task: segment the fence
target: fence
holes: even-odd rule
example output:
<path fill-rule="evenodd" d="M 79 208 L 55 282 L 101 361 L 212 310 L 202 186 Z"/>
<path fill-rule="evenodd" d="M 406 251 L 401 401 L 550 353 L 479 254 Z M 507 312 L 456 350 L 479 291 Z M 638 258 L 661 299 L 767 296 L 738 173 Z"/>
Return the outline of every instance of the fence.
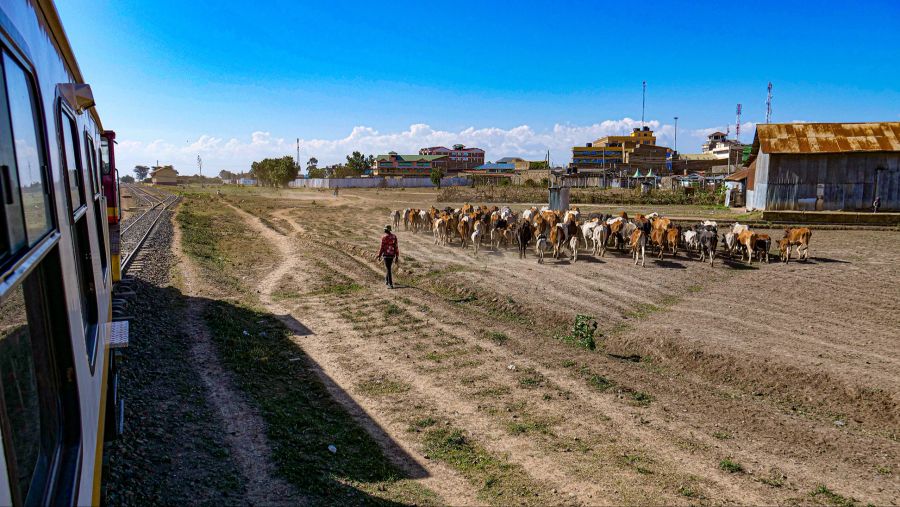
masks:
<path fill-rule="evenodd" d="M 422 188 L 435 187 L 429 178 L 398 178 L 371 177 L 367 178 L 315 178 L 299 179 L 289 182 L 289 188 L 312 188 L 321 189 L 344 188 Z M 468 186 L 472 181 L 464 177 L 446 177 L 441 180 L 441 187 L 460 186 Z"/>

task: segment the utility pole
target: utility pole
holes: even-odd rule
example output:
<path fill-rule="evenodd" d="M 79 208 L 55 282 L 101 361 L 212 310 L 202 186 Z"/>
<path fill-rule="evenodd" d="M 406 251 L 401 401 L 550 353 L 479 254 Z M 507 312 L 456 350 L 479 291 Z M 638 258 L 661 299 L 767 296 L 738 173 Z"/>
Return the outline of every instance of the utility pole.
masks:
<path fill-rule="evenodd" d="M 675 130 L 674 135 L 674 143 L 673 151 L 677 152 L 677 126 L 678 118 L 676 115 L 674 118 L 675 125 L 674 126 Z"/>
<path fill-rule="evenodd" d="M 646 85 L 646 81 L 642 81 L 642 108 L 641 125 L 642 129 L 644 127 L 645 119 L 645 107 Z"/>
<path fill-rule="evenodd" d="M 766 112 L 766 124 L 770 123 L 772 110 L 772 91 L 773 85 L 769 81 L 767 89 Z"/>
<path fill-rule="evenodd" d="M 673 145 L 674 143 L 672 158 L 672 164 L 671 166 L 672 174 L 675 174 L 675 158 L 674 158 L 677 153 L 677 126 L 678 118 L 676 115 L 674 118 L 674 140 Z"/>

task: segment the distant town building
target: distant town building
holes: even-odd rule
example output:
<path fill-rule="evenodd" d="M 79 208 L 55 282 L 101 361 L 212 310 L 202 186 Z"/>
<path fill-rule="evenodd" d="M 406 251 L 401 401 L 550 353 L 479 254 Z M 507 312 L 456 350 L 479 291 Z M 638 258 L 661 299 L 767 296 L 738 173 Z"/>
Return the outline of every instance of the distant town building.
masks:
<path fill-rule="evenodd" d="M 513 173 L 516 169 L 516 165 L 512 163 L 489 163 L 480 165 L 466 172 L 489 173 Z"/>
<path fill-rule="evenodd" d="M 706 173 L 711 172 L 712 168 L 723 164 L 723 160 L 719 159 L 714 153 L 674 153 L 671 159 L 671 173 L 679 175 L 687 175 L 695 173 Z"/>
<path fill-rule="evenodd" d="M 656 146 L 656 138 L 652 130 L 647 126 L 640 128 L 634 128 L 630 135 L 624 136 L 607 136 L 582 146 L 576 146 L 572 148 L 572 166 L 578 169 L 600 169 L 617 167 L 627 163 L 628 155 L 639 146 Z M 665 167 L 665 155 L 659 160 L 653 158 L 650 151 L 644 150 L 637 159 L 650 164 L 660 164 Z M 651 152 L 657 155 L 661 152 Z"/>
<path fill-rule="evenodd" d="M 485 151 L 479 148 L 467 148 L 461 144 L 454 144 L 452 149 L 440 146 L 425 148 L 419 150 L 419 155 L 446 157 L 434 160 L 434 167 L 441 169 L 444 173 L 448 175 L 471 169 L 485 163 Z"/>
<path fill-rule="evenodd" d="M 531 162 L 519 157 L 503 157 L 496 162 L 499 164 L 513 164 L 515 172 L 520 172 L 528 170 Z"/>
<path fill-rule="evenodd" d="M 739 165 L 742 157 L 745 145 L 736 140 L 727 138 L 727 134 L 717 131 L 707 136 L 707 140 L 702 146 L 702 153 L 710 153 L 720 159 L 731 159 L 732 164 Z"/>
<path fill-rule="evenodd" d="M 378 155 L 375 160 L 375 166 L 372 170 L 373 176 L 400 177 L 429 177 L 433 167 L 438 167 L 438 164 L 442 164 L 448 156 L 446 155 L 400 155 L 395 152 L 391 152 L 385 155 Z"/>
<path fill-rule="evenodd" d="M 171 166 L 154 166 L 150 173 L 152 184 L 157 185 L 177 185 L 178 172 Z"/>
<path fill-rule="evenodd" d="M 881 209 L 885 211 L 900 211 L 900 122 L 876 123 L 834 123 L 758 124 L 754 138 L 746 180 L 746 204 L 749 209 L 780 210 L 870 210 L 876 196 L 881 197 Z"/>

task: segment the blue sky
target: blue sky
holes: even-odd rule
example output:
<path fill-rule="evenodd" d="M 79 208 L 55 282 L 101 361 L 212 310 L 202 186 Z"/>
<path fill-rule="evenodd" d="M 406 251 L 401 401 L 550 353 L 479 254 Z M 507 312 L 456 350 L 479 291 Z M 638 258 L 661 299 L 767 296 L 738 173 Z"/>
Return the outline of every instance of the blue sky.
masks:
<path fill-rule="evenodd" d="M 171 163 L 184 174 L 196 172 L 196 155 L 204 158 L 204 174 L 247 169 L 251 161 L 268 156 L 295 155 L 295 138 L 301 138 L 301 160 L 313 156 L 332 164 L 354 149 L 372 153 L 415 151 L 420 146 L 461 142 L 486 148 L 488 160 L 517 155 L 541 159 L 548 149 L 555 164 L 568 162 L 570 147 L 640 124 L 642 80 L 647 80 L 646 116 L 664 144 L 673 145 L 673 117 L 678 115 L 678 149 L 696 153 L 706 131 L 735 125 L 735 104 L 743 103 L 742 141 L 751 140 L 754 122 L 764 121 L 766 83 L 774 82 L 773 121 L 900 121 L 900 2 L 721 2 L 709 7 L 706 2 L 603 3 L 599 2 L 475 2 L 235 2 L 64 0 L 57 5 L 85 78 L 92 85 L 104 126 L 118 131 L 120 172 L 136 164 Z"/>

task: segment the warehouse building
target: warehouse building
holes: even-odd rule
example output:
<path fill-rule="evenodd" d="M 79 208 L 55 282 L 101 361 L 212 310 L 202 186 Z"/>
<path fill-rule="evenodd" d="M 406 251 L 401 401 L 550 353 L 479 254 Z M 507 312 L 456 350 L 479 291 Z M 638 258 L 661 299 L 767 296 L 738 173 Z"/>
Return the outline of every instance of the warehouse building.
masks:
<path fill-rule="evenodd" d="M 900 211 L 900 122 L 883 122 L 879 123 L 826 123 L 758 124 L 752 148 L 746 186 L 747 209 L 778 210 L 870 210 L 876 195 L 881 197 L 881 209 L 885 211 Z"/>

